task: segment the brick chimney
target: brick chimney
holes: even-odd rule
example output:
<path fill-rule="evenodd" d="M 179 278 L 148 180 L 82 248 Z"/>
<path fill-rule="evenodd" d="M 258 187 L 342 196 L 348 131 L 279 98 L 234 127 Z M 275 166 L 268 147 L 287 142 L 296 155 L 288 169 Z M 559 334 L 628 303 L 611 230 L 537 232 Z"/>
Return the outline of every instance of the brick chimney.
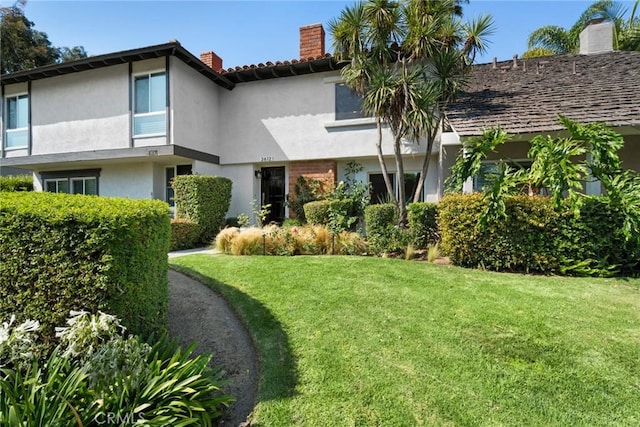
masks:
<path fill-rule="evenodd" d="M 219 72 L 223 69 L 223 62 L 221 58 L 216 54 L 212 50 L 207 52 L 202 52 L 200 55 L 200 60 L 205 64 L 214 70 L 214 71 Z"/>
<path fill-rule="evenodd" d="M 300 27 L 300 58 L 306 59 L 311 57 L 315 58 L 325 55 L 325 32 L 321 23 L 318 23 Z"/>
<path fill-rule="evenodd" d="M 599 19 L 590 22 L 584 30 L 579 34 L 580 54 L 593 54 L 609 52 L 613 51 L 613 36 L 614 26 L 612 22 Z"/>

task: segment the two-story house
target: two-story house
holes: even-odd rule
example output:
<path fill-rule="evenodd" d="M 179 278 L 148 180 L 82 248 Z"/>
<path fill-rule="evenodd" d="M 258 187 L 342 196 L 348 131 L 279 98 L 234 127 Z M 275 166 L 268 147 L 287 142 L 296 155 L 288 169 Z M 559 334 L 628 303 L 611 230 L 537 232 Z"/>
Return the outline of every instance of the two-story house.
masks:
<path fill-rule="evenodd" d="M 92 57 L 2 76 L 2 135 L 0 167 L 17 167 L 33 171 L 37 190 L 172 201 L 171 179 L 176 175 L 194 173 L 226 176 L 234 182 L 229 216 L 250 212 L 253 200 L 272 204 L 271 220 L 281 220 L 289 214 L 286 202 L 300 174 L 334 183 L 343 179 L 348 162 L 355 161 L 365 167 L 357 178 L 372 184 L 374 198 L 384 196 L 385 191 L 375 151 L 376 131 L 374 119 L 361 115 L 358 99 L 341 83 L 339 63 L 325 52 L 325 35 L 321 23 L 300 28 L 300 59 L 224 69 L 222 61 L 214 52 L 203 52 L 198 59 L 177 42 Z M 479 134 L 484 127 L 501 124 L 517 137 L 506 146 L 506 155 L 516 159 L 526 153 L 527 141 L 536 133 L 559 131 L 554 118 L 559 113 L 584 121 L 606 121 L 622 130 L 629 140 L 624 154 L 626 164 L 640 170 L 640 92 L 639 85 L 640 53 L 618 52 L 594 53 L 587 50 L 580 55 L 565 55 L 512 63 L 498 63 L 475 66 L 471 84 L 459 102 L 450 109 L 447 131 L 441 134 L 431 153 L 425 153 L 425 146 L 406 142 L 404 152 L 408 187 L 413 184 L 426 154 L 433 157 L 421 199 L 434 202 L 442 196 L 444 181 L 465 137 Z M 383 152 L 392 159 L 391 137 L 386 129 Z"/>

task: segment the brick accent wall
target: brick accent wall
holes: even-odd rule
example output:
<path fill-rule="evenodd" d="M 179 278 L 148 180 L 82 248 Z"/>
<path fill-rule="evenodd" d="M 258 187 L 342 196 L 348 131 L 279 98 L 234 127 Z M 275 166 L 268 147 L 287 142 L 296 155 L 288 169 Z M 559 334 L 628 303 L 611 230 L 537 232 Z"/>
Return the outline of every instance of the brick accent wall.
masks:
<path fill-rule="evenodd" d="M 335 188 L 337 181 L 337 162 L 334 160 L 315 160 L 311 161 L 298 161 L 289 163 L 289 198 L 295 198 L 295 184 L 299 177 L 301 176 L 318 180 L 322 182 L 324 191 L 331 191 Z M 293 210 L 289 210 L 290 217 L 295 217 Z"/>
<path fill-rule="evenodd" d="M 314 58 L 325 55 L 325 32 L 321 23 L 300 27 L 300 58 L 306 59 L 311 57 Z"/>
<path fill-rule="evenodd" d="M 223 67 L 223 60 L 216 54 L 212 50 L 207 52 L 202 52 L 200 55 L 200 60 L 215 71 L 220 72 Z"/>

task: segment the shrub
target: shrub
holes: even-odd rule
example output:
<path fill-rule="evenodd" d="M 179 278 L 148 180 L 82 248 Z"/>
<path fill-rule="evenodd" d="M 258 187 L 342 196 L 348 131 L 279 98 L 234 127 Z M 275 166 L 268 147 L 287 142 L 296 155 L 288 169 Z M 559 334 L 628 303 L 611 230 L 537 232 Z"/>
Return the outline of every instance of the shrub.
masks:
<path fill-rule="evenodd" d="M 53 325 L 60 324 L 71 310 L 108 311 L 116 314 L 132 332 L 145 335 L 163 329 L 166 323 L 167 297 L 167 254 L 170 238 L 170 224 L 167 205 L 159 201 L 145 201 L 35 192 L 3 193 L 0 210 L 0 316 L 5 317 L 15 313 L 19 321 L 29 318 L 41 322 L 46 337 L 53 340 Z"/>
<path fill-rule="evenodd" d="M 316 225 L 325 225 L 329 223 L 329 208 L 330 200 L 320 200 L 307 203 L 304 206 L 304 210 L 306 219 L 309 224 Z"/>
<path fill-rule="evenodd" d="M 420 202 L 418 203 L 412 203 L 408 205 L 408 214 L 409 226 L 412 235 L 415 248 L 420 249 L 425 249 L 431 244 L 437 243 L 440 239 L 437 223 L 437 204 L 433 203 Z"/>
<path fill-rule="evenodd" d="M 365 220 L 368 244 L 370 249 L 376 254 L 389 253 L 403 253 L 406 249 L 411 241 L 411 235 L 409 231 L 401 229 L 396 226 L 397 216 L 397 209 L 393 203 L 385 203 L 368 206 L 365 210 Z"/>
<path fill-rule="evenodd" d="M 215 240 L 215 247 L 221 252 L 227 254 L 231 254 L 231 245 L 233 240 L 238 234 L 240 230 L 236 227 L 227 227 L 220 231 Z"/>
<path fill-rule="evenodd" d="M 228 179 L 221 177 L 198 175 L 181 175 L 174 178 L 172 185 L 175 193 L 176 218 L 189 220 L 200 225 L 201 229 L 201 235 L 198 243 L 210 243 L 225 223 L 225 216 L 230 206 L 232 182 Z"/>
<path fill-rule="evenodd" d="M 294 194 L 289 203 L 290 208 L 295 214 L 298 219 L 303 223 L 307 221 L 304 206 L 306 204 L 318 200 L 324 192 L 323 183 L 322 181 L 312 178 L 301 176 L 299 176 L 294 185 Z"/>
<path fill-rule="evenodd" d="M 0 191 L 33 191 L 33 175 L 10 175 L 8 176 L 0 176 Z"/>
<path fill-rule="evenodd" d="M 546 197 L 512 196 L 505 198 L 505 218 L 501 221 L 490 221 L 480 228 L 478 221 L 486 203 L 481 194 L 467 195 L 448 195 L 440 201 L 438 222 L 442 239 L 441 247 L 455 265 L 501 271 L 514 271 L 588 275 L 638 274 L 640 251 L 637 244 L 625 240 L 621 227 L 623 217 L 610 207 L 605 198 L 584 198 L 579 217 L 574 214 L 568 202 L 564 203 L 559 211 L 555 210 L 551 199 Z"/>
<path fill-rule="evenodd" d="M 230 253 L 233 255 L 259 255 L 263 254 L 263 229 L 255 227 L 250 227 L 237 234 L 231 242 L 230 249 Z"/>
<path fill-rule="evenodd" d="M 201 229 L 199 225 L 189 220 L 175 218 L 171 222 L 171 235 L 170 250 L 172 251 L 195 248 L 199 243 L 201 233 Z"/>

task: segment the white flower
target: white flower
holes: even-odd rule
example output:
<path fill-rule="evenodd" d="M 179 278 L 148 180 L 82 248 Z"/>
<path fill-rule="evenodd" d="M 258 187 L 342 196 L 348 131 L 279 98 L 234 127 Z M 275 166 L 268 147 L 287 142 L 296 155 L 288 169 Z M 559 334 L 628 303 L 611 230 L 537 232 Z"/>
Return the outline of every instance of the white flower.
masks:
<path fill-rule="evenodd" d="M 38 330 L 41 324 L 37 321 L 31 320 L 25 320 L 22 324 L 17 327 L 16 326 L 16 331 L 21 332 L 33 332 Z"/>

